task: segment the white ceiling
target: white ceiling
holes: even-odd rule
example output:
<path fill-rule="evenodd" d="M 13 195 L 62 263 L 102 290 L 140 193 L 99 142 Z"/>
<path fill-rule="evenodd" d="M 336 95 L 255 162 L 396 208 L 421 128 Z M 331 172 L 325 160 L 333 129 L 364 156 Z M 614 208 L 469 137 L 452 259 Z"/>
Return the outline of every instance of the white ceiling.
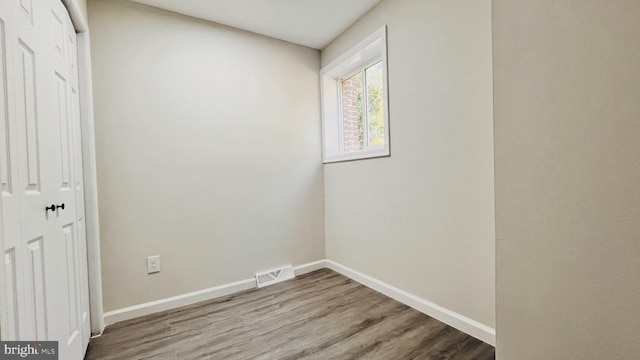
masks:
<path fill-rule="evenodd" d="M 160 8 L 182 14 L 257 33 L 317 49 L 322 49 L 381 0 L 187 0 L 131 0 L 136 2 Z"/>

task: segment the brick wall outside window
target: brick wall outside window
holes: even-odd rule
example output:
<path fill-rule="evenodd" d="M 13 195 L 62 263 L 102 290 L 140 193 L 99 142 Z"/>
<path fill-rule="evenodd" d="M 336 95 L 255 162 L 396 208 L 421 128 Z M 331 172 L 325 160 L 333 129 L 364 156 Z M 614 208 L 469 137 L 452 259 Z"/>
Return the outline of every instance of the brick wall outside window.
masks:
<path fill-rule="evenodd" d="M 362 76 L 360 73 L 347 79 L 342 82 L 342 96 L 343 126 L 344 152 L 346 153 L 361 150 L 363 146 L 362 132 L 361 127 L 358 108 L 361 108 Z"/>

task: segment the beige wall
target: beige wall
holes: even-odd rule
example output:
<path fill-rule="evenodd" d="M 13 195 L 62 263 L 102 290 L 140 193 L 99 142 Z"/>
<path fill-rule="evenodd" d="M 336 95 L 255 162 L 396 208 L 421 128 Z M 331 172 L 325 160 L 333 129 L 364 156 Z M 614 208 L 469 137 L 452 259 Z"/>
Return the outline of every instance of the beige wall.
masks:
<path fill-rule="evenodd" d="M 593 0 L 537 1 L 493 0 L 495 95 L 496 208 L 497 236 L 497 356 L 498 360 L 609 359 L 640 359 L 640 47 L 640 2 L 624 0 L 600 1 Z"/>
<path fill-rule="evenodd" d="M 484 324 L 494 327 L 494 222 L 491 39 L 491 8 L 489 0 L 468 1 L 458 0 L 385 0 L 372 10 L 322 52 L 322 65 L 326 64 L 383 25 L 388 25 L 388 72 L 390 103 L 391 157 L 325 165 L 326 248 L 328 258 Z"/>
<path fill-rule="evenodd" d="M 323 172 L 321 158 L 319 106 L 319 51 L 172 14 L 126 1 L 90 1 L 89 7 L 93 66 L 104 304 L 107 311 L 249 278 L 257 271 L 284 264 L 298 265 L 324 258 Z M 156 275 L 146 275 L 146 256 L 161 255 L 162 271 Z"/>

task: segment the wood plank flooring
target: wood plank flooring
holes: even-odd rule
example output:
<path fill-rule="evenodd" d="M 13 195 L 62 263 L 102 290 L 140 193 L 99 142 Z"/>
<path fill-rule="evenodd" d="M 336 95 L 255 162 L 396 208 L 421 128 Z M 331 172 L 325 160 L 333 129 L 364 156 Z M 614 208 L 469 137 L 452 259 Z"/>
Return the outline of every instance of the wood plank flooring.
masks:
<path fill-rule="evenodd" d="M 109 326 L 102 336 L 91 340 L 85 360 L 116 359 L 120 360 L 147 359 L 167 360 L 212 359 L 230 360 L 259 359 L 291 360 L 296 359 L 374 359 L 388 360 L 423 359 L 469 359 L 482 360 L 495 358 L 493 347 L 328 269 L 322 269 L 279 284 L 260 289 L 250 290 L 229 296 L 135 319 Z"/>

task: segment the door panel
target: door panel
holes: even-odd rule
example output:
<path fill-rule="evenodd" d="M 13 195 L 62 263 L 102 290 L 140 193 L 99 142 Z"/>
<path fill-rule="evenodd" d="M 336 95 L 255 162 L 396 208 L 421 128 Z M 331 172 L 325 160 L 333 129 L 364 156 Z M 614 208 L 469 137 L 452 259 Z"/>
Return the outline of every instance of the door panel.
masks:
<path fill-rule="evenodd" d="M 65 191 L 71 191 L 72 184 L 71 181 L 72 176 L 70 162 L 71 164 L 70 153 L 71 148 L 70 140 L 68 105 L 69 100 L 67 94 L 68 83 L 66 79 L 56 72 L 55 75 L 57 104 L 57 115 L 60 129 L 59 136 L 61 164 L 60 170 L 61 178 L 59 180 L 60 186 L 60 190 Z"/>
<path fill-rule="evenodd" d="M 77 262 L 77 247 L 75 235 L 76 233 L 73 224 L 68 224 L 62 228 L 62 230 L 66 247 L 66 255 L 65 262 L 67 267 L 66 276 L 66 281 L 68 285 L 67 302 L 69 313 L 68 322 L 69 326 L 68 333 L 68 343 L 72 343 L 80 332 L 79 311 L 79 292 L 78 285 Z"/>
<path fill-rule="evenodd" d="M 6 334 L 2 333 L 9 339 L 17 339 L 19 326 L 18 319 L 17 292 L 18 294 L 17 283 L 16 265 L 15 258 L 15 248 L 5 251 L 4 259 L 6 306 L 7 309 Z"/>
<path fill-rule="evenodd" d="M 54 42 L 55 48 L 59 55 L 64 57 L 65 47 L 65 40 L 64 42 L 65 35 L 64 22 L 61 17 L 59 17 L 57 13 L 53 11 L 52 15 L 54 20 L 53 27 L 54 27 L 53 32 L 55 41 Z"/>
<path fill-rule="evenodd" d="M 21 12 L 29 22 L 29 23 L 33 25 L 34 21 L 33 10 L 33 5 L 32 0 L 20 0 L 20 6 Z"/>
<path fill-rule="evenodd" d="M 24 339 L 47 339 L 48 328 L 47 327 L 47 310 L 45 296 L 46 291 L 45 284 L 45 266 L 43 246 L 44 242 L 42 236 L 27 242 L 26 282 L 26 298 L 25 304 L 27 308 L 27 322 L 24 327 L 25 330 Z"/>
<path fill-rule="evenodd" d="M 5 26 L 4 21 L 0 18 L 0 84 L 3 84 L 0 87 L 0 190 L 5 194 L 12 195 L 11 160 L 11 148 L 9 140 L 9 124 L 8 93 L 6 88 L 7 80 L 6 71 L 7 73 L 7 59 Z"/>
<path fill-rule="evenodd" d="M 27 196 L 32 195 L 38 195 L 41 193 L 40 170 L 40 148 L 38 128 L 38 123 L 36 107 L 36 91 L 39 81 L 35 75 L 35 62 L 33 50 L 21 40 L 18 47 L 18 58 L 16 82 L 16 103 L 17 107 L 16 116 L 19 127 L 19 137 L 18 141 L 19 151 L 26 156 L 20 164 L 20 177 L 23 182 L 23 190 Z"/>

